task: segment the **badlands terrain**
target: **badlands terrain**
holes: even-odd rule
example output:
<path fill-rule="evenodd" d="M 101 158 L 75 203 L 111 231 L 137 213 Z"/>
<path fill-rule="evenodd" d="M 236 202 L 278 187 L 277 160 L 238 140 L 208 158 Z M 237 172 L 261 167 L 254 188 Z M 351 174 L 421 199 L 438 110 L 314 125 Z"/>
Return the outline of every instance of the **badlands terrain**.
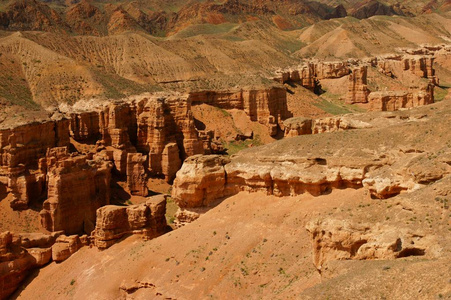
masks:
<path fill-rule="evenodd" d="M 451 299 L 451 78 L 451 4 L 450 0 L 369 1 L 227 0 L 223 1 L 95 0 L 0 0 L 0 299 L 438 299 Z"/>

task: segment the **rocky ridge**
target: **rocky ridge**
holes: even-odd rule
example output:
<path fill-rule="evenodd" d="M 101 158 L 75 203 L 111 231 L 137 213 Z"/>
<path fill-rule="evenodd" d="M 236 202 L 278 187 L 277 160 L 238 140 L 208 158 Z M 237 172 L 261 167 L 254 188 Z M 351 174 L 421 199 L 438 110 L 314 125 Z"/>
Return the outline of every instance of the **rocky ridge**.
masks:
<path fill-rule="evenodd" d="M 323 129 L 323 132 L 336 132 L 322 138 L 313 134 L 283 140 L 277 143 L 260 148 L 244 151 L 228 160 L 219 156 L 194 156 L 187 160 L 177 174 L 172 195 L 182 209 L 178 213 L 181 223 L 187 219 L 194 219 L 193 213 L 204 210 L 220 199 L 242 191 L 255 192 L 263 192 L 269 195 L 281 196 L 291 196 L 307 193 L 317 196 L 328 193 L 333 189 L 366 187 L 374 198 L 385 199 L 401 193 L 414 191 L 449 174 L 449 153 L 446 146 L 435 141 L 433 147 L 427 150 L 419 147 L 420 139 L 412 134 L 404 138 L 405 144 L 392 149 L 390 139 L 386 139 L 380 144 L 374 144 L 372 139 L 384 133 L 394 138 L 408 128 L 430 128 L 437 117 L 431 117 L 427 108 L 422 111 L 405 111 L 400 114 L 384 113 L 351 116 L 342 119 L 338 118 Z M 332 151 L 331 144 L 340 149 L 340 136 L 348 140 L 359 139 L 353 147 L 351 142 L 337 151 Z M 310 124 L 301 119 L 301 124 Z M 389 133 L 385 133 L 386 128 L 391 128 Z M 440 107 L 446 104 L 440 102 Z"/>

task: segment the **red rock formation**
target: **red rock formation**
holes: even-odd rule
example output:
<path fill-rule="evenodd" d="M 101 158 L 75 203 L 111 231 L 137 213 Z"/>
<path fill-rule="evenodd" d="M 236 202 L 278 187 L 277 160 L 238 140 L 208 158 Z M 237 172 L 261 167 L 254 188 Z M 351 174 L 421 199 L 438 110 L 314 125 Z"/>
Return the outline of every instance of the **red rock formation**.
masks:
<path fill-rule="evenodd" d="M 109 204 L 110 192 L 111 164 L 108 162 L 97 160 L 98 161 L 89 160 L 87 156 L 81 155 L 69 155 L 66 148 L 54 148 L 48 152 L 46 159 L 42 159 L 42 165 L 47 175 L 48 199 L 44 202 L 42 211 L 40 213 L 42 226 L 46 229 L 52 232 L 62 230 L 67 234 L 72 234 L 84 232 L 88 233 L 93 230 L 95 222 L 95 212 L 100 207 Z"/>
<path fill-rule="evenodd" d="M 141 234 L 144 238 L 149 239 L 156 237 L 166 232 L 167 226 L 165 217 L 166 205 L 166 199 L 164 195 L 149 197 L 145 204 L 135 205 L 125 207 L 108 205 L 98 209 L 95 229 L 92 235 L 94 239 L 94 245 L 101 249 L 106 249 L 115 243 L 121 238 L 126 235 L 133 234 Z"/>
<path fill-rule="evenodd" d="M 147 157 L 139 153 L 129 153 L 127 156 L 127 187 L 131 194 L 146 197 L 148 193 L 147 182 L 148 177 L 144 165 L 147 159 Z"/>
<path fill-rule="evenodd" d="M 56 147 L 69 146 L 69 120 L 63 119 L 58 121 L 50 121 L 39 123 L 39 122 L 18 126 L 12 129 L 6 129 L 0 130 L 0 166 L 16 167 L 20 164 L 29 165 L 37 162 L 37 160 L 45 155 L 48 148 Z"/>
<path fill-rule="evenodd" d="M 181 209 L 176 216 L 179 223 L 195 219 L 206 208 L 219 199 L 236 194 L 241 191 L 258 192 L 263 192 L 269 195 L 282 196 L 293 196 L 308 192 L 316 197 L 331 189 L 347 187 L 352 188 L 362 187 L 362 181 L 368 171 L 368 167 L 381 166 L 385 163 L 380 158 L 374 157 L 362 158 L 358 160 L 354 158 L 348 159 L 331 156 L 326 158 L 310 157 L 279 157 L 275 156 L 250 158 L 243 154 L 230 159 L 218 155 L 194 156 L 186 160 L 178 173 L 173 185 L 172 196 Z"/>
<path fill-rule="evenodd" d="M 314 264 L 320 271 L 324 264 L 331 260 L 345 260 L 354 259 L 358 260 L 375 259 L 387 260 L 406 256 L 407 253 L 416 253 L 412 255 L 424 255 L 427 244 L 412 233 L 406 230 L 399 230 L 399 226 L 371 226 L 368 224 L 356 224 L 341 220 L 328 220 L 320 221 L 309 222 L 306 227 L 311 236 L 314 256 Z"/>
<path fill-rule="evenodd" d="M 301 85 L 304 87 L 313 91 L 314 90 L 316 85 L 315 76 L 315 67 L 313 63 L 308 63 L 308 64 L 302 67 L 300 71 L 300 75 Z"/>
<path fill-rule="evenodd" d="M 313 91 L 316 90 L 317 86 L 319 85 L 318 80 L 327 79 L 334 79 L 343 77 L 351 73 L 348 62 L 322 62 L 314 60 L 308 62 L 299 68 L 299 70 L 292 70 L 284 72 L 279 73 L 279 76 L 275 80 L 281 83 L 294 82 L 298 82 L 304 87 Z"/>
<path fill-rule="evenodd" d="M 269 127 L 269 131 L 273 136 L 275 132 L 273 124 L 277 127 L 283 120 L 292 116 L 292 115 L 288 110 L 285 90 L 281 88 L 270 88 L 272 89 L 239 91 L 233 92 L 198 92 L 190 94 L 190 98 L 193 104 L 197 104 L 204 103 L 224 109 L 239 109 L 245 111 L 252 121 L 257 121 Z"/>
<path fill-rule="evenodd" d="M 148 99 L 145 103 L 142 111 L 138 117 L 138 130 L 137 147 L 140 152 L 149 152 L 149 168 L 151 173 L 157 175 L 164 175 L 168 181 L 173 180 L 173 169 L 179 164 L 178 160 L 182 159 L 195 154 L 203 153 L 203 144 L 194 125 L 194 120 L 191 110 L 191 101 L 185 97 L 175 97 L 155 98 Z M 172 159 L 168 160 L 166 155 L 170 155 Z M 179 155 L 178 159 L 174 156 Z"/>
<path fill-rule="evenodd" d="M 291 137 L 308 134 L 316 134 L 346 130 L 368 128 L 372 126 L 368 123 L 352 118 L 352 116 L 338 116 L 336 117 L 329 117 L 317 119 L 308 119 L 300 117 L 287 119 L 284 123 L 285 127 L 285 137 Z"/>
<path fill-rule="evenodd" d="M 334 62 L 320 62 L 316 61 L 312 63 L 313 67 L 314 75 L 318 80 L 325 79 L 334 79 L 343 77 L 350 74 L 351 71 L 347 62 L 340 62 L 342 61 Z"/>
<path fill-rule="evenodd" d="M 186 159 L 181 169 L 177 174 L 173 187 L 174 187 L 172 197 L 177 200 L 177 204 L 182 208 L 189 208 L 206 206 L 210 204 L 215 200 L 222 197 L 225 192 L 226 174 L 223 166 L 231 161 L 224 156 L 214 155 L 197 155 Z"/>
<path fill-rule="evenodd" d="M 438 85 L 439 81 L 435 73 L 434 62 L 435 58 L 431 56 L 409 55 L 391 55 L 372 59 L 371 63 L 373 67 L 377 67 L 380 72 L 388 76 L 395 78 L 404 76 L 403 72 L 407 72 L 421 78 L 426 78 L 430 80 L 433 84 Z"/>
<path fill-rule="evenodd" d="M 215 132 L 214 131 L 202 130 L 198 130 L 200 139 L 203 142 L 204 154 L 219 154 L 224 153 L 225 149 L 218 136 L 215 136 Z"/>
<path fill-rule="evenodd" d="M 425 91 L 418 91 L 414 92 L 404 91 L 398 91 L 376 92 L 370 93 L 369 98 L 370 110 L 377 111 L 394 111 L 398 110 L 402 108 L 411 108 L 430 104 L 434 102 L 434 94 L 433 96 L 434 85 L 430 84 Z"/>
<path fill-rule="evenodd" d="M 175 178 L 177 172 L 180 168 L 182 164 L 182 162 L 180 158 L 179 150 L 176 143 L 171 143 L 166 145 L 163 151 L 162 156 L 162 172 L 165 176 L 165 180 L 168 182 L 172 182 Z"/>
<path fill-rule="evenodd" d="M 348 95 L 347 93 L 346 103 L 350 104 L 357 103 L 368 103 L 368 95 L 370 92 L 367 87 L 367 66 L 361 66 L 357 68 L 354 68 L 349 76 Z"/>
<path fill-rule="evenodd" d="M 68 236 L 62 235 L 57 238 L 55 243 L 52 247 L 52 257 L 53 261 L 57 262 L 61 262 L 65 260 L 80 249 L 83 245 L 78 235 Z"/>
<path fill-rule="evenodd" d="M 181 165 L 178 161 L 195 154 L 204 153 L 202 141 L 194 125 L 194 120 L 191 110 L 191 100 L 188 96 L 178 95 L 169 96 L 165 95 L 138 98 L 128 102 L 120 101 L 111 104 L 103 108 L 98 108 L 98 112 L 91 112 L 75 113 L 71 115 L 71 134 L 74 139 L 81 142 L 96 136 L 100 135 L 101 139 L 99 151 L 107 150 L 101 156 L 112 161 L 118 174 L 126 176 L 127 160 L 127 154 L 139 152 L 149 155 L 149 170 L 151 174 L 165 176 L 166 180 L 172 181 L 177 168 Z M 172 156 L 170 160 L 165 159 L 168 154 Z M 176 152 L 179 158 L 175 158 Z M 167 153 L 163 154 L 166 148 Z"/>
<path fill-rule="evenodd" d="M 312 119 L 302 118 L 304 117 L 299 117 L 297 118 L 291 118 L 284 121 L 285 133 L 285 137 L 290 137 L 308 134 L 312 134 Z"/>
<path fill-rule="evenodd" d="M 24 233 L 17 235 L 8 232 L 0 233 L 0 299 L 5 299 L 15 291 L 19 285 L 26 277 L 32 269 L 41 267 L 53 260 L 59 262 L 64 260 L 77 251 L 83 244 L 78 236 L 73 236 L 67 237 L 57 232 L 50 235 L 39 233 Z"/>
<path fill-rule="evenodd" d="M 46 193 L 46 179 L 44 174 L 37 172 L 31 172 L 22 165 L 15 168 L 8 168 L 8 186 L 13 196 L 10 206 L 15 210 L 24 210 L 28 208 L 30 202 L 41 200 L 45 198 Z"/>
<path fill-rule="evenodd" d="M 93 112 L 72 113 L 70 123 L 70 136 L 77 141 L 89 141 L 96 140 L 100 138 L 99 117 L 98 112 L 92 111 Z"/>
<path fill-rule="evenodd" d="M 32 269 L 34 265 L 33 257 L 29 255 L 27 251 L 20 246 L 20 240 L 14 239 L 12 234 L 9 232 L 0 233 L 0 299 L 6 299 L 16 290 L 20 283 L 28 274 L 30 269 Z"/>

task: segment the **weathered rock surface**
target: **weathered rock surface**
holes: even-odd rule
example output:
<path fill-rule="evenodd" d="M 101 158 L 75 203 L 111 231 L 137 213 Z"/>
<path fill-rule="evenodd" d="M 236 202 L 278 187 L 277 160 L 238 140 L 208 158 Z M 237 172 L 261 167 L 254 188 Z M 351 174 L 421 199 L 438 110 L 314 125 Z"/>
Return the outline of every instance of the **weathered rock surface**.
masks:
<path fill-rule="evenodd" d="M 436 76 L 434 65 L 435 58 L 431 55 L 426 56 L 424 55 L 387 55 L 385 56 L 373 58 L 370 62 L 372 66 L 378 68 L 378 71 L 393 78 L 405 78 L 409 74 L 413 75 L 420 78 L 427 78 L 435 85 L 439 85 L 439 80 Z"/>
<path fill-rule="evenodd" d="M 333 188 L 355 188 L 362 187 L 362 181 L 365 177 L 366 172 L 370 169 L 383 165 L 383 159 L 369 156 L 360 160 L 329 157 L 325 158 L 288 156 L 282 157 L 258 155 L 250 161 L 248 157 L 238 156 L 230 160 L 225 157 L 214 155 L 208 156 L 194 156 L 185 161 L 174 182 L 172 196 L 181 209 L 176 215 L 181 218 L 180 223 L 196 218 L 196 209 L 210 206 L 218 199 L 236 194 L 241 191 L 256 192 L 263 192 L 269 195 L 284 196 L 293 196 L 308 192 L 313 195 L 320 195 Z"/>
<path fill-rule="evenodd" d="M 283 88 L 272 88 L 271 89 L 238 91 L 234 92 L 196 92 L 190 94 L 190 98 L 193 104 L 200 103 L 204 103 L 225 109 L 239 109 L 245 111 L 252 121 L 257 121 L 269 127 L 270 133 L 274 134 L 274 126 L 270 126 L 273 125 L 278 126 L 283 120 L 292 116 L 287 107 L 286 92 Z"/>
<path fill-rule="evenodd" d="M 420 112 L 406 111 L 397 114 L 383 113 L 376 113 L 371 116 L 362 114 L 339 118 L 329 118 L 318 121 L 313 126 L 312 133 L 335 132 L 324 139 L 313 134 L 296 137 L 258 148 L 245 150 L 228 160 L 220 156 L 195 156 L 185 162 L 174 181 L 172 196 L 182 209 L 179 215 L 183 219 L 192 219 L 199 209 L 207 207 L 220 198 L 236 194 L 241 191 L 256 192 L 263 192 L 269 195 L 284 196 L 292 196 L 307 193 L 318 196 L 337 188 L 359 188 L 366 187 L 373 197 L 385 199 L 406 192 L 411 192 L 440 179 L 451 172 L 449 161 L 449 152 L 441 143 L 433 142 L 439 154 L 414 150 L 421 141 L 405 127 L 414 126 L 432 126 L 433 122 Z M 389 135 L 392 139 L 387 144 L 409 137 L 407 146 L 390 150 L 374 141 L 370 136 Z M 387 128 L 401 128 L 398 132 L 386 132 Z M 331 151 L 331 144 L 340 150 Z M 360 129 L 344 131 L 353 128 Z M 444 126 L 439 128 L 443 132 Z"/>
<path fill-rule="evenodd" d="M 346 99 L 346 103 L 350 104 L 357 103 L 368 103 L 368 96 L 370 92 L 367 86 L 367 66 L 359 66 L 361 67 L 354 68 L 349 76 L 348 93 Z"/>
<path fill-rule="evenodd" d="M 7 299 L 16 289 L 21 281 L 28 275 L 28 271 L 33 267 L 33 259 L 27 252 L 27 251 L 20 247 L 20 243 L 17 241 L 13 241 L 13 235 L 9 232 L 0 233 L 0 299 Z"/>
<path fill-rule="evenodd" d="M 285 131 L 285 137 L 292 137 L 301 135 L 316 134 L 322 133 L 339 131 L 353 129 L 358 129 L 369 128 L 373 126 L 369 123 L 359 120 L 358 116 L 350 115 L 345 116 L 329 117 L 325 118 L 315 119 L 302 118 L 302 117 L 295 118 L 291 118 L 284 121 Z"/>
<path fill-rule="evenodd" d="M 166 232 L 167 228 L 165 215 L 166 209 L 166 198 L 163 194 L 158 196 L 150 197 L 145 203 L 126 207 L 109 205 L 102 207 L 97 210 L 96 227 L 92 234 L 95 246 L 101 249 L 106 249 L 123 237 L 130 234 L 140 234 L 146 239 L 152 239 Z"/>
<path fill-rule="evenodd" d="M 36 163 L 38 159 L 46 155 L 47 148 L 69 146 L 69 120 L 65 119 L 56 121 L 38 122 L 19 126 L 9 129 L 0 129 L 0 166 L 7 167 L 18 167 L 20 163 L 26 165 Z"/>
<path fill-rule="evenodd" d="M 55 243 L 52 248 L 52 257 L 53 261 L 57 262 L 61 262 L 65 260 L 80 249 L 83 245 L 78 235 L 68 236 L 62 235 L 57 238 Z"/>
<path fill-rule="evenodd" d="M 320 270 L 327 261 L 334 260 L 345 260 L 354 259 L 358 260 L 377 259 L 385 260 L 399 258 L 409 256 L 420 256 L 424 255 L 427 248 L 431 241 L 423 235 L 410 232 L 407 230 L 401 230 L 394 226 L 378 224 L 354 224 L 344 220 L 326 220 L 324 221 L 316 221 L 309 223 L 306 228 L 310 233 L 312 240 L 314 264 Z"/>
<path fill-rule="evenodd" d="M 89 160 L 87 156 L 83 155 L 70 155 L 66 148 L 55 148 L 48 151 L 46 158 L 41 160 L 41 169 L 46 173 L 48 189 L 48 199 L 44 202 L 42 211 L 40 213 L 42 226 L 51 232 L 63 230 L 67 234 L 73 234 L 85 232 L 88 233 L 92 231 L 94 227 L 96 210 L 100 207 L 109 204 L 110 194 L 111 163 L 99 160 Z"/>
<path fill-rule="evenodd" d="M 397 91 L 377 92 L 373 92 L 369 94 L 368 101 L 370 105 L 370 110 L 377 111 L 393 111 L 398 110 L 404 108 L 411 108 L 430 104 L 434 102 L 434 85 L 430 84 L 424 91 L 409 92 L 411 91 Z"/>
<path fill-rule="evenodd" d="M 16 235 L 10 232 L 0 233 L 0 299 L 6 299 L 16 290 L 19 285 L 26 277 L 32 269 L 43 266 L 50 262 L 52 258 L 52 248 L 57 238 L 58 234 L 48 235 L 40 233 L 25 233 Z"/>
<path fill-rule="evenodd" d="M 144 164 L 145 164 L 147 157 L 139 153 L 128 153 L 127 158 L 127 187 L 131 194 L 146 197 L 148 193 L 147 182 L 148 177 L 146 171 Z"/>
<path fill-rule="evenodd" d="M 302 65 L 291 69 L 287 71 L 279 72 L 279 77 L 275 78 L 275 81 L 282 83 L 296 82 L 301 84 L 304 87 L 316 93 L 319 93 L 321 86 L 319 81 L 325 79 L 335 79 L 343 77 L 351 73 L 350 67 L 348 62 L 344 61 L 328 62 L 324 62 L 316 60 L 310 60 Z"/>

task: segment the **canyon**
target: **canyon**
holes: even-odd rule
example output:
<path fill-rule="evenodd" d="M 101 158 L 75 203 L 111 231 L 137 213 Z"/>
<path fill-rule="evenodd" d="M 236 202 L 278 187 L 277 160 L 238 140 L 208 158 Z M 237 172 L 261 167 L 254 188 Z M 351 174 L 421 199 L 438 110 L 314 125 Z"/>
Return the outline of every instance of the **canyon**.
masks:
<path fill-rule="evenodd" d="M 0 299 L 246 299 L 346 299 L 354 297 L 386 299 L 445 299 L 451 296 L 449 280 L 450 251 L 451 139 L 450 128 L 451 49 L 450 4 L 448 0 L 398 2 L 394 1 L 269 1 L 263 0 L 185 1 L 52 1 L 24 0 L 0 3 L 0 203 Z"/>
<path fill-rule="evenodd" d="M 366 189 L 374 199 L 388 199 L 403 193 L 415 191 L 449 175 L 449 153 L 442 149 L 431 159 L 431 152 L 419 151 L 416 144 L 388 153 L 370 139 L 366 145 L 360 132 L 372 131 L 376 136 L 390 128 L 430 124 L 429 115 L 415 110 L 396 113 L 400 109 L 420 107 L 434 103 L 434 87 L 440 85 L 433 64 L 435 52 L 449 57 L 449 46 L 439 46 L 434 51 L 406 58 L 392 57 L 334 62 L 310 61 L 305 65 L 279 73 L 281 77 L 274 78 L 281 86 L 297 84 L 311 93 L 322 94 L 322 82 L 347 79 L 346 103 L 363 105 L 370 111 L 383 111 L 379 113 L 359 113 L 313 119 L 294 115 L 289 109 L 287 88 L 279 87 L 246 90 L 204 91 L 185 93 L 149 93 L 113 101 L 81 101 L 72 106 L 62 105 L 41 120 L 21 125 L 0 130 L 1 158 L 3 201 L 9 201 L 11 210 L 20 211 L 38 208 L 42 233 L 34 233 L 45 245 L 38 248 L 23 244 L 23 234 L 5 232 L 4 251 L 8 268 L 1 274 L 15 274 L 15 281 L 3 276 L 3 298 L 12 293 L 28 274 L 52 261 L 62 263 L 87 244 L 104 251 L 130 235 L 150 240 L 170 231 L 165 218 L 167 195 L 149 197 L 148 180 L 156 177 L 173 184 L 171 197 L 179 209 L 174 213 L 173 228 L 181 228 L 197 220 L 224 199 L 245 192 L 280 197 L 294 197 L 305 194 L 320 197 L 335 190 Z M 219 140 L 226 138 L 194 117 L 196 108 L 205 106 L 224 111 L 241 111 L 249 122 L 261 124 L 266 130 L 260 133 L 268 137 L 285 136 L 281 142 L 263 147 L 252 148 L 229 157 L 221 155 L 227 150 Z M 374 245 L 359 254 L 356 259 L 395 259 L 407 253 L 424 253 L 427 247 L 398 249 L 392 253 L 395 241 L 379 255 L 379 240 L 372 241 L 374 234 L 369 233 L 364 245 L 370 240 Z M 314 254 L 316 267 L 320 270 L 328 257 L 347 257 L 323 243 L 335 243 L 318 234 L 325 231 L 320 226 L 339 226 L 319 223 L 305 227 L 313 236 L 319 252 Z M 405 91 L 369 91 L 368 68 L 374 68 L 380 75 L 390 79 L 403 78 Z M 123 206 L 111 205 L 113 181 L 123 181 L 123 191 L 139 200 L 138 204 Z M 338 133 L 326 139 L 338 152 L 326 145 L 316 146 L 327 133 Z M 425 92 L 409 83 L 412 78 L 425 81 Z M 295 142 L 295 137 L 312 136 L 312 141 L 304 140 L 305 149 Z M 359 140 L 357 148 L 338 144 L 344 140 L 353 145 L 352 138 Z M 255 135 L 238 133 L 239 139 L 253 139 Z M 344 139 L 340 134 L 348 131 L 354 133 Z M 428 157 L 430 161 L 425 165 L 419 162 Z"/>

